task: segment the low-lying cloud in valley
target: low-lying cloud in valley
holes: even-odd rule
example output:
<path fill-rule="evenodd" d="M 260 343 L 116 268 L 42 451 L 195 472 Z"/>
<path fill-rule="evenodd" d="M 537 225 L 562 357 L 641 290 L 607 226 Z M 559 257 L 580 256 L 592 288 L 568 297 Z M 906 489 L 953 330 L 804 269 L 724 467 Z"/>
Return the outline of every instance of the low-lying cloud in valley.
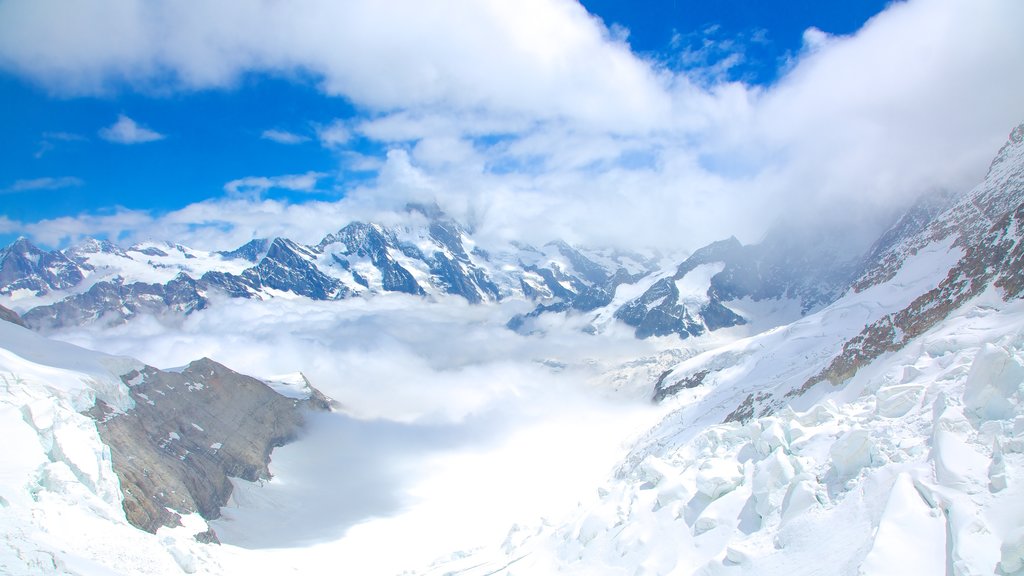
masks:
<path fill-rule="evenodd" d="M 237 497 L 215 526 L 223 541 L 254 549 L 294 547 L 294 555 L 312 554 L 301 564 L 315 566 L 320 554 L 343 554 L 357 566 L 359 557 L 378 566 L 388 555 L 378 549 L 382 542 L 405 541 L 403 557 L 390 559 L 396 569 L 429 563 L 439 551 L 499 542 L 513 523 L 568 511 L 600 481 L 624 450 L 623 439 L 642 432 L 641 422 L 657 409 L 649 403 L 649 372 L 624 372 L 619 392 L 607 384 L 607 370 L 656 352 L 661 343 L 633 339 L 631 332 L 599 338 L 580 332 L 570 319 L 564 326 L 550 323 L 547 335 L 522 336 L 503 326 L 511 314 L 522 311 L 522 303 L 473 307 L 460 298 L 446 297 L 434 302 L 394 294 L 384 297 L 323 302 L 277 298 L 265 301 L 223 300 L 182 320 L 141 317 L 114 328 L 69 329 L 55 335 L 80 345 L 133 356 L 158 367 L 175 367 L 205 355 L 241 372 L 268 378 L 301 371 L 314 385 L 341 404 L 340 412 L 312 417 L 302 441 L 275 450 L 271 469 L 277 477 L 264 486 L 236 482 Z"/>

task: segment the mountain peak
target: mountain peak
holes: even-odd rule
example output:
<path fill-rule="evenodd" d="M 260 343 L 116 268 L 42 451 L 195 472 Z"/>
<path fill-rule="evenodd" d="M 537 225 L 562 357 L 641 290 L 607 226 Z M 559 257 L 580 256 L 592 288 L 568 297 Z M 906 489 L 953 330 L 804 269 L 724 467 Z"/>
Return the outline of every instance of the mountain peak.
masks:
<path fill-rule="evenodd" d="M 20 236 L 6 248 L 8 252 L 23 254 L 28 253 L 38 253 L 43 251 L 36 246 L 25 236 Z"/>

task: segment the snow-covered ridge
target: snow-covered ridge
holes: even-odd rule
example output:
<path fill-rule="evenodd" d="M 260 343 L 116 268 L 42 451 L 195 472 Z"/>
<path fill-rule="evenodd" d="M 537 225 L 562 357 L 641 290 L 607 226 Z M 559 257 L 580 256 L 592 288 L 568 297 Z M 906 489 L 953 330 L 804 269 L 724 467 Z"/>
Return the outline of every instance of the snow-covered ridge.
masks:
<path fill-rule="evenodd" d="M 283 238 L 256 240 L 230 252 L 206 252 L 167 242 L 147 242 L 124 249 L 105 241 L 89 240 L 63 251 L 44 252 L 22 239 L 0 252 L 0 302 L 22 314 L 28 324 L 41 330 L 95 323 L 115 324 L 143 314 L 186 315 L 209 306 L 214 299 L 226 297 L 261 299 L 280 297 L 326 300 L 375 297 L 389 293 L 406 293 L 434 299 L 454 294 L 472 303 L 487 303 L 507 299 L 525 299 L 548 305 L 573 302 L 573 306 L 594 308 L 609 302 L 617 284 L 635 282 L 653 270 L 653 259 L 618 251 L 585 251 L 557 241 L 539 249 L 521 245 L 482 248 L 465 228 L 436 209 L 411 206 L 404 225 L 387 227 L 377 223 L 351 222 L 316 245 L 304 246 Z M 59 275 L 50 272 L 59 263 Z"/>
<path fill-rule="evenodd" d="M 905 349 L 862 370 L 841 389 L 822 388 L 771 415 L 723 423 L 736 401 L 723 402 L 719 391 L 741 384 L 743 374 L 679 393 L 679 408 L 637 444 L 626 463 L 576 515 L 560 523 L 514 530 L 503 548 L 440 564 L 428 574 L 502 574 L 546 572 L 625 574 L 1017 574 L 1024 566 L 1024 389 L 1024 301 L 1002 304 L 997 294 L 990 294 L 953 315 Z M 767 348 L 734 350 L 732 360 L 774 362 L 779 372 L 796 369 L 803 356 L 772 357 Z"/>
<path fill-rule="evenodd" d="M 425 573 L 504 574 L 542 572 L 640 574 L 1024 574 L 1024 294 L 1022 244 L 1024 233 L 1024 126 L 1015 130 L 981 186 L 945 206 L 920 207 L 880 243 L 856 288 L 830 305 L 791 324 L 689 358 L 659 377 L 656 396 L 674 409 L 639 440 L 606 484 L 569 519 L 513 529 L 502 547 L 444 560 Z"/>

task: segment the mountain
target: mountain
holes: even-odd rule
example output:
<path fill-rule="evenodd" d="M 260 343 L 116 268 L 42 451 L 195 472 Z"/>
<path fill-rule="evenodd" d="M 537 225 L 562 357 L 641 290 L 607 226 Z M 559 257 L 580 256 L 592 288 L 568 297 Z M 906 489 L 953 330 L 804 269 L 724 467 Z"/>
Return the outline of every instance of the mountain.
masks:
<path fill-rule="evenodd" d="M 598 333 L 612 321 L 632 325 L 639 335 L 689 336 L 760 321 L 757 306 L 788 304 L 789 320 L 741 339 L 736 333 L 699 347 L 679 346 L 620 366 L 599 378 L 611 388 L 650 378 L 649 429 L 629 441 L 622 461 L 569 515 L 513 525 L 502 543 L 448 554 L 415 574 L 724 574 L 791 575 L 1022 574 L 1024 567 L 1024 264 L 1024 129 L 1021 124 L 996 155 L 984 180 L 970 192 L 923 197 L 858 257 L 842 251 L 842 239 L 817 231 L 776 228 L 755 246 L 728 239 L 708 246 L 669 266 L 652 257 L 574 247 L 561 242 L 488 251 L 474 243 L 471 232 L 430 207 L 412 207 L 407 227 L 354 222 L 309 247 L 283 239 L 254 242 L 228 253 L 207 253 L 168 243 L 146 243 L 124 249 L 97 241 L 49 254 L 21 240 L 4 251 L 4 266 L 18 271 L 4 302 L 37 303 L 24 314 L 36 322 L 96 322 L 121 305 L 121 317 L 158 312 L 184 314 L 214 304 L 213 290 L 233 297 L 354 298 L 397 292 L 425 299 L 454 295 L 479 304 L 507 298 L 529 298 L 537 303 L 516 328 L 530 333 L 547 313 L 578 314 Z M 17 324 L 18 314 L 0 306 L 0 435 L 9 441 L 0 478 L 0 567 L 11 573 L 228 573 L 218 561 L 239 558 L 250 551 L 199 544 L 217 540 L 208 526 L 232 493 L 232 478 L 267 479 L 271 449 L 297 437 L 311 411 L 331 410 L 332 402 L 303 381 L 282 390 L 203 358 L 176 370 L 159 370 L 130 358 L 109 356 L 43 337 Z M 260 550 L 234 566 L 267 562 L 279 552 Z M 450 433 L 434 423 L 417 431 Z M 567 369 L 555 359 L 544 359 L 554 371 Z M 319 543 L 292 552 L 313 555 Z M 544 476 L 548 469 L 509 472 Z M 393 550 L 392 532 L 382 550 Z"/>
<path fill-rule="evenodd" d="M 20 238 L 0 251 L 0 294 L 11 296 L 21 293 L 41 295 L 75 286 L 83 280 L 83 270 L 63 253 L 58 251 L 44 251 L 34 246 L 26 238 Z"/>
<path fill-rule="evenodd" d="M 708 331 L 745 324 L 748 320 L 729 306 L 731 302 L 744 299 L 755 301 L 788 299 L 796 301 L 802 313 L 806 313 L 832 301 L 845 290 L 857 263 L 821 249 L 821 242 L 794 240 L 790 234 L 776 231 L 759 244 L 744 246 L 734 238 L 714 243 L 698 250 L 680 265 L 673 275 L 661 279 L 640 296 L 630 301 L 615 312 L 615 317 L 634 327 L 638 338 L 675 334 L 681 337 L 698 336 Z"/>
<path fill-rule="evenodd" d="M 14 323 L 0 321 L 0 432 L 8 443 L 0 473 L 0 565 L 5 573 L 176 573 L 196 571 L 186 550 L 193 538 L 209 543 L 217 539 L 204 520 L 216 518 L 232 493 L 231 477 L 251 480 L 268 479 L 270 450 L 296 438 L 308 413 L 332 409 L 332 402 L 307 384 L 277 389 L 204 358 L 176 371 L 162 371 L 130 358 L 107 355 L 43 337 Z M 145 536 L 160 529 L 160 539 Z"/>
<path fill-rule="evenodd" d="M 303 423 L 302 406 L 329 411 L 331 402 L 311 387 L 303 401 L 283 396 L 264 383 L 233 371 L 205 357 L 178 371 L 162 371 L 147 365 L 120 375 L 135 406 L 123 411 L 100 399 L 85 413 L 96 420 L 100 439 L 110 450 L 113 468 L 120 482 L 125 514 L 131 524 L 154 534 L 160 526 L 179 526 L 183 514 L 199 513 L 204 519 L 216 519 L 233 491 L 229 477 L 252 481 L 270 478 L 268 465 L 272 449 L 294 440 Z M 209 532 L 205 537 L 212 540 L 215 536 Z"/>
<path fill-rule="evenodd" d="M 617 251 L 582 250 L 557 241 L 539 249 L 520 243 L 488 250 L 478 246 L 470 231 L 432 205 L 411 204 L 407 209 L 403 225 L 389 227 L 378 223 L 350 222 L 315 245 L 301 245 L 286 238 L 256 239 L 233 251 L 207 252 L 165 242 L 146 242 L 122 249 L 106 241 L 89 240 L 63 251 L 44 252 L 23 239 L 4 250 L 4 283 L 0 287 L 0 300 L 21 313 L 27 325 L 46 330 L 92 323 L 117 324 L 141 314 L 187 314 L 206 308 L 214 295 L 261 300 L 286 295 L 318 300 L 373 297 L 392 292 L 430 298 L 457 296 L 477 305 L 509 299 L 526 299 L 538 302 L 538 311 L 592 310 L 610 303 L 618 285 L 638 282 L 656 268 L 653 259 Z"/>
<path fill-rule="evenodd" d="M 662 257 L 618 250 L 580 248 L 555 240 L 538 248 L 521 243 L 486 248 L 478 244 L 471 231 L 433 205 L 409 204 L 398 226 L 352 221 L 314 245 L 301 245 L 286 238 L 256 239 L 232 251 L 206 252 L 167 242 L 148 242 L 122 249 L 108 242 L 90 240 L 61 252 L 45 253 L 23 239 L 6 250 L 13 254 L 35 254 L 34 258 L 63 263 L 62 281 L 43 281 L 42 269 L 24 266 L 27 257 L 12 258 L 8 282 L 0 288 L 0 300 L 21 313 L 27 325 L 44 330 L 95 323 L 117 324 L 139 315 L 186 315 L 206 308 L 214 297 L 264 299 L 287 295 L 321 301 L 401 293 L 428 298 L 456 295 L 475 305 L 516 299 L 534 302 L 533 311 L 510 318 L 508 328 L 525 333 L 544 329 L 540 317 L 547 314 L 586 315 L 589 319 L 588 331 L 598 333 L 615 321 L 631 326 L 638 338 L 673 335 L 684 338 L 754 322 L 761 328 L 785 323 L 836 300 L 855 278 L 862 260 L 827 229 L 809 232 L 801 228 L 778 226 L 758 244 L 744 246 L 734 238 L 707 245 L 676 265 Z M 32 293 L 16 287 L 29 285 L 41 287 Z"/>
<path fill-rule="evenodd" d="M 634 442 L 625 460 L 576 513 L 560 521 L 513 527 L 504 543 L 489 550 L 453 555 L 423 573 L 496 574 L 553 572 L 655 574 L 893 574 L 1021 574 L 1024 569 L 1024 347 L 1024 124 L 1013 130 L 982 183 L 964 196 L 938 196 L 915 206 L 876 242 L 847 291 L 817 311 L 813 293 L 809 312 L 794 322 L 687 358 L 657 378 L 652 396 L 666 409 L 663 418 Z M 717 262 L 736 262 L 737 243 L 729 242 L 710 258 Z"/>
<path fill-rule="evenodd" d="M 15 324 L 19 326 L 26 327 L 23 321 L 17 313 L 5 307 L 0 306 L 0 320 Z"/>

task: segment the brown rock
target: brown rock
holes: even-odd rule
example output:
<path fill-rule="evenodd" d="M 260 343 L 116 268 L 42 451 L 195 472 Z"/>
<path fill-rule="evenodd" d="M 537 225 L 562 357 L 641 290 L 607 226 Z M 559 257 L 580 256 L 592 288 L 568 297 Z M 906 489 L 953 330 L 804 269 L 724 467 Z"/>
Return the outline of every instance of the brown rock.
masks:
<path fill-rule="evenodd" d="M 281 396 L 259 380 L 237 373 L 205 357 L 179 372 L 163 371 L 149 367 L 123 375 L 136 407 L 121 414 L 100 401 L 87 413 L 96 420 L 101 440 L 110 447 L 114 470 L 120 479 L 126 517 L 136 527 L 153 533 L 161 526 L 180 525 L 180 515 L 197 512 L 206 519 L 216 519 L 233 491 L 229 476 L 252 481 L 271 478 L 268 466 L 271 450 L 297 438 L 303 424 L 305 411 L 330 409 L 330 400 L 315 390 L 310 399 L 298 400 Z M 217 536 L 210 534 L 203 539 L 215 541 Z"/>

